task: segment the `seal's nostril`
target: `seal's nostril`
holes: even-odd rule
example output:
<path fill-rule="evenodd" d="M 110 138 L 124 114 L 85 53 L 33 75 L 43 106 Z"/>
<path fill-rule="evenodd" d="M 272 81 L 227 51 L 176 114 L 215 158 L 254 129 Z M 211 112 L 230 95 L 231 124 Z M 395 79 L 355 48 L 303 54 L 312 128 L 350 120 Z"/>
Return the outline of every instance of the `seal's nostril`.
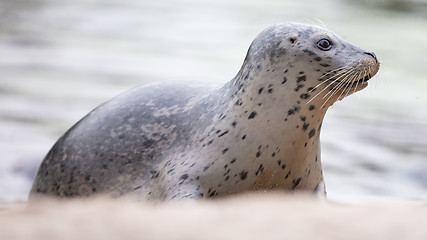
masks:
<path fill-rule="evenodd" d="M 376 55 L 372 52 L 363 52 L 368 55 L 369 55 L 374 58 L 377 63 L 378 61 Z"/>

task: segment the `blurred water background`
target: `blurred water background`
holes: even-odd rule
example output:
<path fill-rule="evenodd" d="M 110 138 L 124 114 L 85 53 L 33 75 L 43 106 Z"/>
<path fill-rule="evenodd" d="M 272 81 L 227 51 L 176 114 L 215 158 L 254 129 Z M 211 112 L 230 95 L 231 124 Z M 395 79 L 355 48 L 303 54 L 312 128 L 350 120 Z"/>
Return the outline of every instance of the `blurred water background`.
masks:
<path fill-rule="evenodd" d="M 256 34 L 271 24 L 289 21 L 320 24 L 319 19 L 330 29 L 354 44 L 376 53 L 383 66 L 368 88 L 334 105 L 325 118 L 321 136 L 322 142 L 322 158 L 329 199 L 342 202 L 365 202 L 398 199 L 427 200 L 427 1 L 383 0 L 364 1 L 338 0 L 315 1 L 265 0 L 261 1 L 249 0 L 155 0 L 0 0 L 0 202 L 25 201 L 37 168 L 44 156 L 58 138 L 72 125 L 97 105 L 132 87 L 152 81 L 167 80 L 201 80 L 223 82 L 230 80 L 240 68 L 248 47 Z"/>

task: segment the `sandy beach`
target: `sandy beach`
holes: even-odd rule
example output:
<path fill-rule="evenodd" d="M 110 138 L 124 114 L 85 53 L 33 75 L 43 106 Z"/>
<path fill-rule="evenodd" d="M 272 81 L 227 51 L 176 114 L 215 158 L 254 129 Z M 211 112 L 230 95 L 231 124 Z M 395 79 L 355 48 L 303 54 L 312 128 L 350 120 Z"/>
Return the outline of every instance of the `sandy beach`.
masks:
<path fill-rule="evenodd" d="M 56 201 L 45 201 L 27 206 L 16 206 L 0 212 L 0 239 L 16 240 L 15 239 L 182 239 L 314 239 L 320 240 L 345 239 L 373 239 L 377 240 L 410 239 L 427 239 L 427 230 L 424 226 L 427 216 L 427 205 L 413 202 L 391 202 L 386 204 L 352 205 L 336 204 L 300 196 L 287 197 L 282 195 L 260 194 L 229 198 L 222 200 L 179 203 L 156 205 L 149 203 L 140 203 L 124 200 L 94 199 L 90 200 Z"/>

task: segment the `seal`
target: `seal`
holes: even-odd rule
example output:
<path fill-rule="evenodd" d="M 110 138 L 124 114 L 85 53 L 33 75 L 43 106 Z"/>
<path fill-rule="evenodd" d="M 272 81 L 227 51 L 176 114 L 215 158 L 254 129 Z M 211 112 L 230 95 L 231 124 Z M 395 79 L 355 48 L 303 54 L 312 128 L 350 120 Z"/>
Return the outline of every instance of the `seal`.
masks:
<path fill-rule="evenodd" d="M 366 87 L 369 79 L 377 73 L 380 64 L 374 54 L 361 49 L 345 41 L 329 30 L 316 26 L 294 23 L 273 25 L 260 33 L 251 44 L 241 69 L 233 79 L 222 86 L 185 82 L 159 82 L 138 87 L 116 97 L 92 111 L 63 135 L 48 153 L 40 166 L 29 196 L 30 200 L 40 196 L 51 196 L 66 197 L 102 194 L 113 196 L 131 196 L 141 199 L 165 201 L 175 199 L 195 199 L 217 197 L 257 190 L 276 189 L 284 191 L 300 190 L 324 192 L 319 137 L 324 116 L 328 108 L 335 102 Z"/>

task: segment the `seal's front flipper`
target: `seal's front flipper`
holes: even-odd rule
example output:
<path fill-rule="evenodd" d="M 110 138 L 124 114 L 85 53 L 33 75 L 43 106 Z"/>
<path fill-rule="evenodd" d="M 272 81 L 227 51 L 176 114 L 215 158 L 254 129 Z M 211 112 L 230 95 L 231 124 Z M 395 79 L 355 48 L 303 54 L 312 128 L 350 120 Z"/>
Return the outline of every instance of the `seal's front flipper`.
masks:
<path fill-rule="evenodd" d="M 313 192 L 313 195 L 314 193 L 316 197 L 320 200 L 327 200 L 327 195 L 324 181 L 322 180 L 323 181 L 319 182 Z"/>

